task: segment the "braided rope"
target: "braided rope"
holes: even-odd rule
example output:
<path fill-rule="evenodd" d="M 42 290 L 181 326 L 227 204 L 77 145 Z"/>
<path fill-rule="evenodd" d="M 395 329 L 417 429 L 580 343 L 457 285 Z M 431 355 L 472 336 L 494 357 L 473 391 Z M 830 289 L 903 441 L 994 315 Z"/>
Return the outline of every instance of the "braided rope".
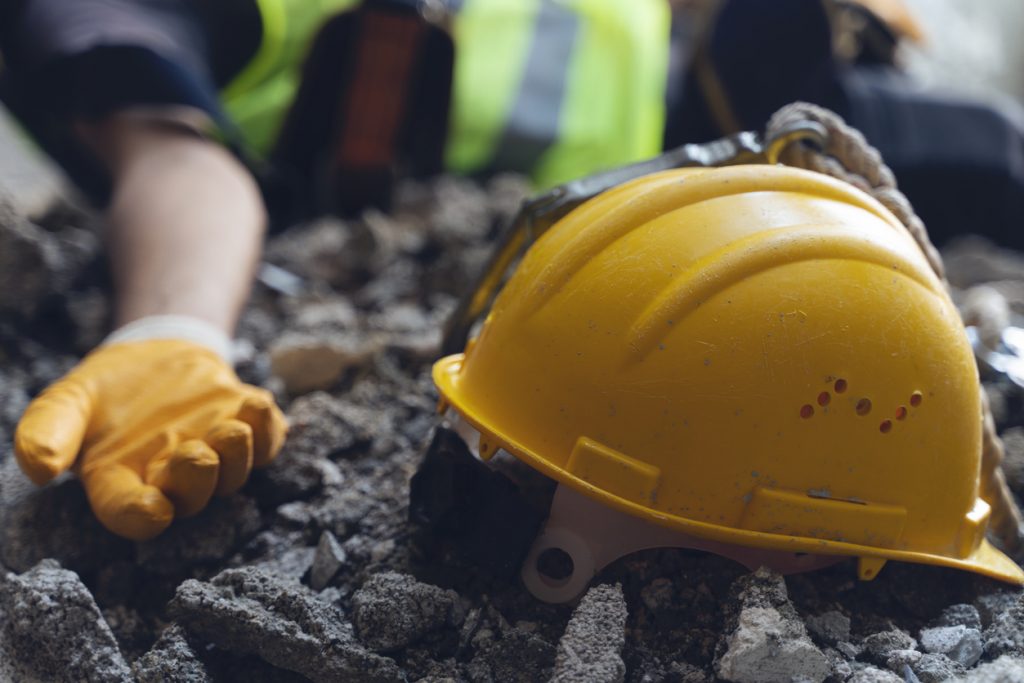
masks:
<path fill-rule="evenodd" d="M 823 127 L 827 133 L 824 149 L 819 150 L 805 144 L 788 144 L 780 152 L 777 160 L 786 165 L 822 173 L 849 183 L 869 194 L 896 216 L 916 242 L 936 275 L 948 289 L 941 255 L 931 242 L 925 227 L 904 194 L 898 189 L 894 175 L 875 148 L 871 146 L 859 131 L 849 126 L 835 113 L 812 104 L 797 102 L 784 107 L 774 114 L 767 124 L 765 138 L 771 140 L 798 123 L 812 121 Z M 1004 455 L 1004 449 L 993 418 L 986 392 L 982 389 L 981 398 L 983 425 L 980 495 L 992 508 L 991 529 L 1006 551 L 1016 555 L 1023 549 L 1022 528 L 1022 514 L 1006 482 L 1001 465 Z"/>

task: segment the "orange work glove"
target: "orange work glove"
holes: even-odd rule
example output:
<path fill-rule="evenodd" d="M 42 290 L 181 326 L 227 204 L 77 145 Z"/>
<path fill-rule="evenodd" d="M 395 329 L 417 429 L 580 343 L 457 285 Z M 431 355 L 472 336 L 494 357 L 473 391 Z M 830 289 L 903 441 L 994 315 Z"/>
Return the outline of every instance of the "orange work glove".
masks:
<path fill-rule="evenodd" d="M 43 392 L 27 408 L 15 432 L 15 452 L 21 469 L 36 483 L 42 485 L 72 466 L 82 481 L 94 513 L 107 529 L 132 540 L 145 540 L 160 534 L 176 516 L 190 516 L 203 509 L 213 494 L 226 495 L 238 490 L 248 478 L 251 468 L 265 466 L 277 455 L 287 432 L 287 423 L 268 391 L 242 383 L 231 368 L 217 353 L 198 343 L 173 338 L 109 343 L 92 352 L 71 372 Z"/>

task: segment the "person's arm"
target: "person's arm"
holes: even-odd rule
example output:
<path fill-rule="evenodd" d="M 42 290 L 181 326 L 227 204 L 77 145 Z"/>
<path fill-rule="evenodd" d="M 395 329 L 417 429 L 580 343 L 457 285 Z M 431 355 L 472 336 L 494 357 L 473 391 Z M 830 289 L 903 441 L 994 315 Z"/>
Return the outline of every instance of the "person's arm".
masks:
<path fill-rule="evenodd" d="M 110 247 L 116 290 L 118 328 L 100 348 L 31 403 L 16 428 L 15 451 L 22 469 L 39 485 L 72 467 L 82 481 L 96 516 L 110 531 L 139 541 L 164 531 L 174 517 L 198 513 L 214 494 L 226 495 L 242 487 L 252 468 L 268 464 L 281 448 L 287 425 L 269 392 L 240 382 L 230 366 L 230 336 L 249 290 L 265 227 L 265 212 L 253 177 L 228 151 L 185 128 L 124 114 L 81 128 L 82 137 L 110 169 L 115 184 L 108 214 Z"/>
<path fill-rule="evenodd" d="M 118 327 L 150 315 L 187 315 L 209 322 L 228 335 L 232 333 L 242 306 L 248 296 L 265 229 L 266 216 L 259 190 L 250 173 L 228 150 L 185 129 L 150 119 L 125 114 L 112 116 L 102 123 L 80 127 L 82 136 L 108 166 L 114 181 L 113 199 L 108 211 L 108 243 L 116 288 L 116 322 Z"/>

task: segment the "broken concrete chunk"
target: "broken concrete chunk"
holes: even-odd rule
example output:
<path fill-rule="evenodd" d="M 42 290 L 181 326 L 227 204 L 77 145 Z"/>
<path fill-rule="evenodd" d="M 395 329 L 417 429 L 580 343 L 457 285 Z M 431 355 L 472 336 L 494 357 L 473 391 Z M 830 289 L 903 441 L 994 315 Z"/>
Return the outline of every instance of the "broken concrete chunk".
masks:
<path fill-rule="evenodd" d="M 912 650 L 917 648 L 917 642 L 907 633 L 898 629 L 890 630 L 872 634 L 864 638 L 862 642 L 865 658 L 877 664 L 884 664 L 892 652 L 899 650 Z"/>
<path fill-rule="evenodd" d="M 946 608 L 935 622 L 934 626 L 953 626 L 962 625 L 971 629 L 982 630 L 983 627 L 980 614 L 977 608 L 969 604 L 955 604 Z"/>
<path fill-rule="evenodd" d="M 8 573 L 0 578 L 0 658 L 8 661 L 8 666 L 25 675 L 47 681 L 67 680 L 84 681 L 131 681 L 131 674 L 112 633 L 90 593 L 75 573 L 61 568 L 56 562 L 47 560 L 20 575 Z"/>
<path fill-rule="evenodd" d="M 324 530 L 321 534 L 314 556 L 310 578 L 310 584 L 313 589 L 319 591 L 326 587 L 345 563 L 347 558 L 346 552 L 336 538 L 329 530 Z"/>
<path fill-rule="evenodd" d="M 600 585 L 590 588 L 574 612 L 559 643 L 552 683 L 618 683 L 624 680 L 626 667 L 621 655 L 625 640 L 625 629 L 628 612 L 621 584 L 609 585 Z"/>
<path fill-rule="evenodd" d="M 351 626 L 336 607 L 319 599 L 300 584 L 263 570 L 248 567 L 221 572 L 209 582 L 188 580 L 181 584 L 169 606 L 169 613 L 192 634 L 231 652 L 256 655 L 272 665 L 300 673 L 314 681 L 358 680 L 363 681 L 401 681 L 403 676 L 394 661 L 366 651 L 355 639 Z"/>
<path fill-rule="evenodd" d="M 206 683 L 212 681 L 203 664 L 196 655 L 186 639 L 184 631 L 180 625 L 173 624 L 164 631 L 151 649 L 133 664 L 133 672 L 138 683 Z"/>
<path fill-rule="evenodd" d="M 871 666 L 867 666 L 855 672 L 852 677 L 848 679 L 847 683 L 907 683 L 903 677 L 888 671 Z"/>
<path fill-rule="evenodd" d="M 966 671 L 964 667 L 942 654 L 924 654 L 919 661 L 910 668 L 921 683 L 939 683 L 962 674 Z"/>
<path fill-rule="evenodd" d="M 456 592 L 419 582 L 412 576 L 391 572 L 371 576 L 353 596 L 352 600 L 354 621 L 361 640 L 374 650 L 380 652 L 394 651 L 419 640 L 429 633 L 447 626 L 456 627 L 461 624 L 464 617 Z"/>
<path fill-rule="evenodd" d="M 886 667 L 891 671 L 902 674 L 907 666 L 912 666 L 918 663 L 924 654 L 914 649 L 905 649 L 903 650 L 894 650 L 889 653 L 886 662 Z"/>
<path fill-rule="evenodd" d="M 960 625 L 946 626 L 924 629 L 920 633 L 920 641 L 922 648 L 925 652 L 942 654 L 965 667 L 973 666 L 980 658 L 983 652 L 983 644 L 981 633 L 976 629 Z"/>
<path fill-rule="evenodd" d="M 720 678 L 737 683 L 788 683 L 794 680 L 822 681 L 830 674 L 831 666 L 825 654 L 812 643 L 803 624 L 789 600 L 782 575 L 762 567 L 757 572 L 741 577 L 734 582 L 732 592 L 736 602 L 726 608 L 726 634 L 719 646 L 719 655 L 714 664 Z"/>
<path fill-rule="evenodd" d="M 817 615 L 811 616 L 806 619 L 806 627 L 815 638 L 825 643 L 832 645 L 849 640 L 851 623 L 850 618 L 838 611 L 833 610 Z"/>
<path fill-rule="evenodd" d="M 274 344 L 270 351 L 271 373 L 283 380 L 287 392 L 292 395 L 299 395 L 318 390 L 328 389 L 338 381 L 347 370 L 366 365 L 382 346 L 376 337 L 356 333 L 343 335 L 333 334 L 326 338 L 307 335 L 287 335 Z"/>

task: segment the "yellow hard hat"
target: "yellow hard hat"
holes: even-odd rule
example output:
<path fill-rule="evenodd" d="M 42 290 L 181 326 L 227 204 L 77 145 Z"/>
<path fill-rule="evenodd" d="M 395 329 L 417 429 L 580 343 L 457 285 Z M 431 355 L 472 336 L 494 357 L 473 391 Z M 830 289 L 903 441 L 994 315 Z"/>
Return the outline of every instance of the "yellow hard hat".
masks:
<path fill-rule="evenodd" d="M 981 412 L 976 364 L 957 311 L 917 245 L 893 215 L 865 193 L 824 175 L 780 166 L 747 165 L 723 168 L 674 170 L 648 175 L 605 192 L 566 215 L 533 245 L 498 297 L 478 336 L 464 352 L 438 360 L 432 372 L 443 402 L 480 433 L 479 453 L 485 460 L 500 448 L 585 498 L 633 518 L 709 543 L 788 552 L 861 558 L 860 575 L 867 580 L 889 559 L 961 568 L 1013 583 L 1024 583 L 1024 571 L 985 540 L 990 508 L 979 496 Z"/>

